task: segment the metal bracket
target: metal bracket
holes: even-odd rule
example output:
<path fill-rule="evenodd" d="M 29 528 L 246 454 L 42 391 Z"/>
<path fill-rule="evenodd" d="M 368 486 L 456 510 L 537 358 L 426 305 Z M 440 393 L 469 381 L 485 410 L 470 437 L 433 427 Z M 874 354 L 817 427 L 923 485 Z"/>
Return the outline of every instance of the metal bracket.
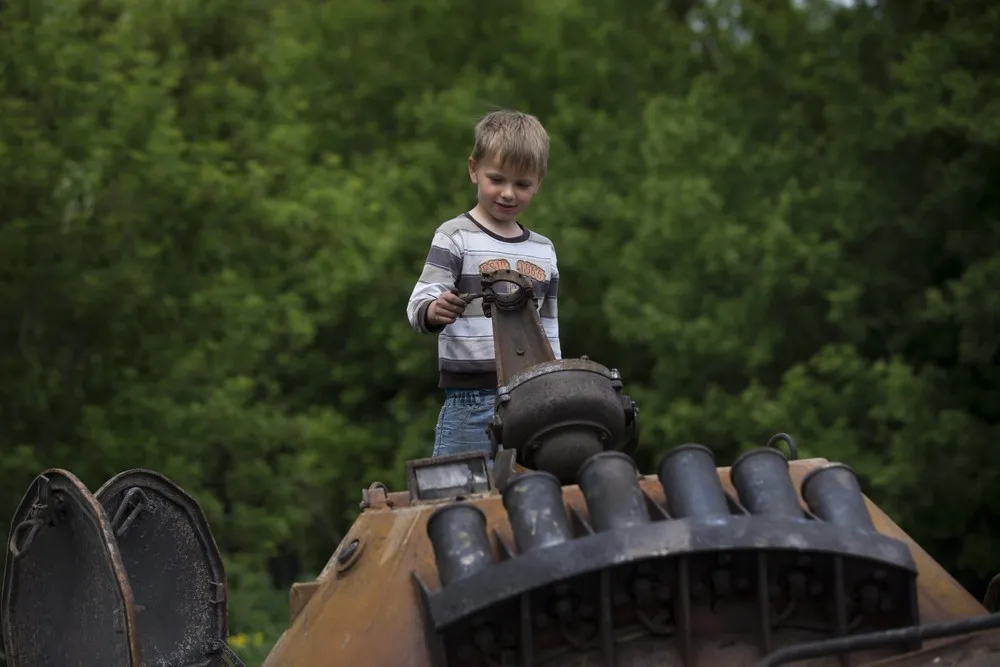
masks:
<path fill-rule="evenodd" d="M 377 509 L 385 506 L 392 507 L 393 503 L 389 498 L 389 489 L 385 484 L 379 481 L 376 481 L 370 484 L 368 488 L 362 490 L 362 500 L 360 504 L 359 509 L 363 511 L 370 508 Z"/>
<path fill-rule="evenodd" d="M 17 560 L 29 549 L 41 526 L 49 520 L 50 491 L 51 487 L 49 479 L 41 474 L 37 479 L 37 489 L 36 498 L 29 511 L 27 518 L 16 526 L 11 533 L 8 545 L 12 559 Z M 22 542 L 21 537 L 26 529 L 28 531 Z"/>
<path fill-rule="evenodd" d="M 228 663 L 234 667 L 246 667 L 245 663 L 238 656 L 227 643 L 219 640 L 213 640 L 208 643 L 207 652 L 210 655 L 221 655 Z"/>
<path fill-rule="evenodd" d="M 125 494 L 114 515 L 111 524 L 117 538 L 123 537 L 141 512 L 148 505 L 149 500 L 141 488 L 135 487 L 131 487 Z M 132 511 L 125 517 L 125 509 L 131 505 Z"/>

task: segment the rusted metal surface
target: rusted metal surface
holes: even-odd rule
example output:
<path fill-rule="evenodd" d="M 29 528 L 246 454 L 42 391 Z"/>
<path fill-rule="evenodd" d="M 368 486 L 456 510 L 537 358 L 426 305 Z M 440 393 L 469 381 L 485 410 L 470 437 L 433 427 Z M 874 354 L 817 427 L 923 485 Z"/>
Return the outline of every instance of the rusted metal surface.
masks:
<path fill-rule="evenodd" d="M 131 470 L 115 475 L 94 494 L 108 516 L 136 603 L 137 637 L 144 667 L 166 667 L 205 664 L 227 640 L 227 584 L 219 552 L 201 508 L 193 498 L 173 482 L 159 474 L 148 470 Z"/>
<path fill-rule="evenodd" d="M 320 585 L 318 581 L 312 581 L 310 582 L 301 582 L 293 583 L 289 592 L 289 622 L 292 623 L 311 598 L 314 593 L 319 589 Z"/>
<path fill-rule="evenodd" d="M 34 480 L 14 515 L 7 551 L 3 593 L 3 633 L 8 667 L 56 667 L 100 665 L 104 667 L 141 667 L 136 632 L 135 603 L 116 545 L 111 525 L 101 507 L 80 480 L 65 470 L 49 469 Z"/>
<path fill-rule="evenodd" d="M 748 602 L 713 600 L 711 586 L 726 583 L 705 568 L 707 543 L 690 541 L 698 530 L 669 533 L 671 503 L 657 474 L 635 478 L 651 520 L 645 523 L 642 511 L 627 502 L 611 518 L 597 519 L 588 506 L 586 489 L 571 485 L 560 488 L 561 502 L 574 535 L 568 540 L 550 488 L 525 505 L 537 514 L 531 521 L 512 522 L 499 491 L 466 498 L 482 514 L 492 569 L 470 574 L 469 567 L 451 575 L 451 585 L 443 587 L 428 530 L 429 517 L 452 500 L 410 503 L 408 492 L 387 493 L 362 513 L 330 561 L 332 565 L 351 544 L 363 545 L 348 567 L 328 566 L 315 584 L 314 592 L 264 663 L 264 667 L 304 667 L 308 665 L 361 664 L 430 667 L 435 664 L 484 664 L 480 646 L 518 645 L 525 602 L 544 597 L 556 602 L 558 586 L 545 586 L 543 578 L 582 560 L 572 547 L 601 551 L 584 545 L 605 539 L 606 564 L 581 574 L 592 586 L 570 576 L 561 592 L 583 591 L 584 598 L 568 604 L 576 623 L 560 624 L 557 613 L 548 616 L 546 624 L 531 616 L 532 665 L 615 665 L 626 667 L 698 665 L 752 667 L 764 656 L 763 635 L 770 634 L 769 650 L 830 637 L 830 618 L 817 610 L 836 597 L 829 589 L 817 597 L 813 613 L 789 612 L 780 593 L 773 601 L 778 609 L 761 609 L 753 582 Z M 821 548 L 810 555 L 817 564 L 827 555 L 841 560 L 845 584 L 875 573 L 871 563 L 880 563 L 888 576 L 876 575 L 893 590 L 875 598 L 891 600 L 896 607 L 870 618 L 847 617 L 848 633 L 947 621 L 982 615 L 985 609 L 867 498 L 862 499 L 874 531 L 819 521 L 800 493 L 805 475 L 827 464 L 823 458 L 789 462 L 787 470 L 807 528 L 749 532 L 717 530 L 716 542 L 744 547 L 727 551 L 738 574 L 729 581 L 735 589 L 741 565 L 760 561 L 751 554 L 766 552 L 779 576 L 774 583 L 787 585 L 788 561 L 777 546 L 804 541 L 789 552 L 800 555 L 809 550 L 809 541 Z M 688 587 L 709 586 L 692 594 L 687 611 L 674 605 L 656 612 L 656 599 L 676 595 L 684 580 L 658 581 L 656 559 L 666 563 L 676 553 L 687 553 Z M 797 520 L 742 515 L 741 496 L 731 482 L 728 466 L 713 470 L 736 522 L 759 518 L 777 527 Z M 489 595 L 502 598 L 506 589 L 515 593 L 493 609 L 509 623 L 491 636 L 487 625 L 462 610 L 490 610 Z M 513 563 L 562 548 L 567 554 L 500 583 L 500 566 L 513 571 Z M 617 588 L 631 599 L 602 618 L 599 605 L 587 610 L 587 594 L 594 601 Z M 900 651 L 898 647 L 854 653 L 849 664 L 859 666 Z M 817 526 L 868 537 L 822 543 L 815 533 Z M 830 656 L 794 663 L 814 667 L 844 664 L 839 657 Z M 484 559 L 481 540 L 458 544 L 476 557 L 465 564 Z M 906 592 L 905 579 L 912 566 L 919 573 L 916 588 Z M 829 625 L 823 632 L 796 627 L 795 620 Z M 531 589 L 533 576 L 545 594 L 517 595 L 518 590 Z M 623 515 L 641 517 L 636 524 L 614 528 Z M 526 664 L 523 649 L 509 656 L 508 664 Z M 454 653 L 462 643 L 473 648 L 469 658 Z M 660 533 L 643 543 L 639 535 L 649 528 Z M 712 515 L 703 511 L 702 525 L 711 533 Z M 444 595 L 460 586 L 468 587 L 470 595 Z M 474 513 L 466 515 L 465 530 L 478 524 Z M 593 643 L 589 650 L 573 649 L 573 641 Z M 639 597 L 647 601 L 647 613 L 639 619 Z M 648 557 L 629 561 L 645 545 Z M 618 587 L 629 570 L 633 576 L 628 586 Z M 682 642 L 684 623 L 695 631 Z M 608 529 L 589 534 L 596 521 Z M 438 621 L 452 623 L 436 632 Z M 781 610 L 789 615 L 779 623 Z"/>
<path fill-rule="evenodd" d="M 637 409 L 633 400 L 621 393 L 622 383 L 618 372 L 585 358 L 556 360 L 534 304 L 531 280 L 515 271 L 502 270 L 482 273 L 484 312 L 492 320 L 498 387 L 495 412 L 487 427 L 495 451 L 502 448 L 517 451 L 517 461 L 528 468 L 552 473 L 564 482 L 572 482 L 583 462 L 596 453 L 609 450 L 631 451 L 637 444 L 638 432 Z M 510 286 L 503 291 L 497 286 Z"/>

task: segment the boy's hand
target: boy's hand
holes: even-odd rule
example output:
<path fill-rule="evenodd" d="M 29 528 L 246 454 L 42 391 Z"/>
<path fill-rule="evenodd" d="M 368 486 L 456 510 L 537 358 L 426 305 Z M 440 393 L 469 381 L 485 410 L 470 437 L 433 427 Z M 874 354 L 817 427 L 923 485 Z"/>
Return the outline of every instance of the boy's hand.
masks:
<path fill-rule="evenodd" d="M 467 305 L 466 301 L 457 294 L 450 292 L 445 292 L 429 305 L 426 314 L 426 318 L 429 325 L 433 327 L 445 326 L 454 322 L 457 318 L 461 316 Z"/>

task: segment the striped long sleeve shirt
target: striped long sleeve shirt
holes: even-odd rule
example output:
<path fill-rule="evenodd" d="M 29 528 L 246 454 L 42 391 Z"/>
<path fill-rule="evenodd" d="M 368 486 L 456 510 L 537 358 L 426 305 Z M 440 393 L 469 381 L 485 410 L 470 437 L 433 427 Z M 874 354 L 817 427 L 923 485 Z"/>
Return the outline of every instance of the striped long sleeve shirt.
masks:
<path fill-rule="evenodd" d="M 557 359 L 561 358 L 558 323 L 557 299 L 559 276 L 554 245 L 548 238 L 522 227 L 523 233 L 516 238 L 504 238 L 491 232 L 465 213 L 441 224 L 436 230 L 420 276 L 408 300 L 407 315 L 411 326 L 419 333 L 438 333 L 439 386 L 443 388 L 471 388 L 496 389 L 497 381 L 491 319 L 484 316 L 481 300 L 474 300 L 467 306 L 462 317 L 440 329 L 429 328 L 426 319 L 427 308 L 440 294 L 453 289 L 461 292 L 481 292 L 480 274 L 484 271 L 512 269 L 531 278 L 542 325 Z"/>

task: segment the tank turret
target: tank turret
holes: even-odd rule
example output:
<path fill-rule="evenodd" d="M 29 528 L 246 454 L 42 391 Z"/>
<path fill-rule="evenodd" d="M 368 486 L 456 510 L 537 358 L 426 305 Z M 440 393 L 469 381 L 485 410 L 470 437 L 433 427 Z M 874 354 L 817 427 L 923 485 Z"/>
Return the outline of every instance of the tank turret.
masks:
<path fill-rule="evenodd" d="M 493 323 L 499 386 L 495 414 L 488 427 L 494 451 L 408 461 L 406 488 L 394 491 L 377 481 L 362 491 L 361 512 L 317 579 L 291 586 L 289 624 L 262 667 L 440 667 L 469 666 L 742 667 L 793 664 L 815 667 L 984 667 L 1000 664 L 999 576 L 981 605 L 865 495 L 851 467 L 819 458 L 799 459 L 794 439 L 784 433 L 724 465 L 702 444 L 681 444 L 663 453 L 654 471 L 640 472 L 631 456 L 638 441 L 638 411 L 615 371 L 587 359 L 555 360 L 532 303 L 531 282 L 516 272 L 484 273 L 481 297 Z M 93 494 L 69 472 L 53 468 L 35 478 L 14 516 L 6 556 L 2 600 L 3 638 L 10 667 L 88 666 L 127 667 L 241 664 L 226 644 L 226 581 L 221 559 L 201 508 L 178 484 L 151 471 L 131 470 L 116 476 Z"/>

